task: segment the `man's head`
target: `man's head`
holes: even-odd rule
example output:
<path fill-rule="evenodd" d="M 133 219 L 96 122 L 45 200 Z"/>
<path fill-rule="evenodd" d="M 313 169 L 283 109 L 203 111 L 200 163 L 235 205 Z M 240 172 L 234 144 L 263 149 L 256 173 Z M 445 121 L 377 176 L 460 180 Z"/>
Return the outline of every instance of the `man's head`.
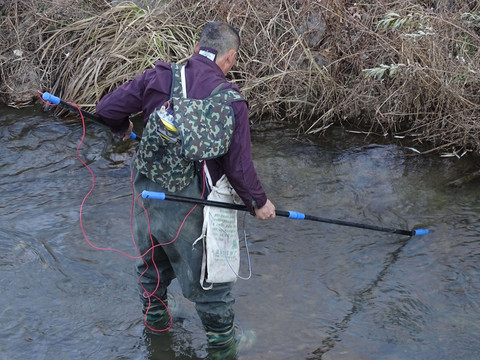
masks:
<path fill-rule="evenodd" d="M 199 42 L 199 46 L 202 47 L 210 48 L 216 51 L 219 57 L 223 56 L 230 50 L 238 51 L 240 44 L 240 38 L 238 32 L 235 28 L 228 24 L 223 22 L 208 22 L 203 28 L 200 37 Z"/>
<path fill-rule="evenodd" d="M 215 61 L 225 74 L 231 69 L 235 61 L 235 56 L 240 46 L 240 38 L 237 30 L 229 24 L 222 22 L 209 22 L 203 27 L 199 41 L 195 46 L 195 52 L 198 53 L 201 48 L 205 48 L 215 50 L 217 53 Z"/>

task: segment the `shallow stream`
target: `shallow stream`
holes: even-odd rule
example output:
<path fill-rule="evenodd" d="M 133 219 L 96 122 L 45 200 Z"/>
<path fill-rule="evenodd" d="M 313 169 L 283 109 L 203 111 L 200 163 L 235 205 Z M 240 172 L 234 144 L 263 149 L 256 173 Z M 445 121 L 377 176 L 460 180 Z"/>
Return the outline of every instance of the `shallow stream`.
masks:
<path fill-rule="evenodd" d="M 412 237 L 330 224 L 281 218 L 265 222 L 257 221 L 249 215 L 240 215 L 240 222 L 246 229 L 253 271 L 251 280 L 238 280 L 235 288 L 237 320 L 243 328 L 255 330 L 258 338 L 253 349 L 240 354 L 239 359 L 257 360 L 428 359 L 477 359 L 480 352 L 480 203 L 479 181 L 472 181 L 459 188 L 450 188 L 447 183 L 477 169 L 472 159 L 417 154 L 400 143 L 385 143 L 334 129 L 312 142 L 300 141 L 287 132 L 253 133 L 252 137 L 256 167 L 270 198 L 279 209 L 298 211 L 317 216 L 401 229 L 428 228 L 431 234 Z M 92 175 L 74 156 L 83 131 L 79 120 L 58 119 L 36 106 L 18 110 L 0 106 L 1 157 L 0 162 L 0 359 L 99 359 L 201 359 L 205 357 L 205 336 L 192 305 L 182 300 L 178 284 L 171 286 L 184 319 L 177 321 L 169 332 L 160 335 L 148 333 L 143 324 L 133 260 L 118 253 L 98 250 L 87 243 L 79 223 L 79 207 L 92 185 Z M 135 142 L 121 143 L 97 124 L 87 123 L 86 139 L 79 154 L 90 166 L 96 178 L 95 189 L 85 203 L 83 221 L 88 240 L 97 247 L 114 248 L 136 256 L 130 235 L 130 208 L 131 198 L 129 161 Z M 247 273 L 246 260 L 242 258 L 242 272 Z"/>

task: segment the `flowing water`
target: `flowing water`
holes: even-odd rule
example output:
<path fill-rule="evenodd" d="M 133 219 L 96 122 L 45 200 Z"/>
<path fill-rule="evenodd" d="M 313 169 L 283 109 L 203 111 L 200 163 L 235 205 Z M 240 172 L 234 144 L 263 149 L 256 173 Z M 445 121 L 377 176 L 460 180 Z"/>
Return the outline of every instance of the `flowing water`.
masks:
<path fill-rule="evenodd" d="M 477 359 L 480 352 L 480 201 L 477 181 L 457 188 L 448 187 L 446 183 L 476 169 L 472 159 L 443 158 L 438 155 L 419 156 L 402 144 L 383 143 L 334 129 L 312 143 L 300 142 L 286 132 L 252 134 L 255 164 L 269 196 L 278 209 L 298 211 L 317 216 L 401 229 L 428 228 L 431 234 L 412 237 L 324 223 L 278 218 L 264 223 L 242 213 L 240 223 L 246 228 L 253 273 L 249 281 L 239 280 L 235 288 L 237 320 L 243 328 L 255 330 L 258 339 L 253 349 L 239 354 L 239 359 L 306 359 Z M 94 249 L 85 239 L 79 221 L 79 207 L 92 185 L 92 176 L 74 155 L 83 131 L 78 120 L 57 119 L 37 106 L 23 109 L 0 108 L 1 159 L 0 246 L 0 359 L 201 359 L 205 357 L 205 336 L 192 305 L 183 299 L 176 281 L 171 286 L 183 319 L 176 321 L 169 333 L 153 334 L 145 330 L 138 300 L 134 260 L 119 253 Z M 121 250 L 131 255 L 137 255 L 130 236 L 130 208 L 131 200 L 129 160 L 135 146 L 135 142 L 121 143 L 96 124 L 87 123 L 86 139 L 79 154 L 91 167 L 96 179 L 94 192 L 86 200 L 82 219 L 87 238 L 94 246 Z M 241 272 L 248 274 L 247 263 L 243 255 Z"/>

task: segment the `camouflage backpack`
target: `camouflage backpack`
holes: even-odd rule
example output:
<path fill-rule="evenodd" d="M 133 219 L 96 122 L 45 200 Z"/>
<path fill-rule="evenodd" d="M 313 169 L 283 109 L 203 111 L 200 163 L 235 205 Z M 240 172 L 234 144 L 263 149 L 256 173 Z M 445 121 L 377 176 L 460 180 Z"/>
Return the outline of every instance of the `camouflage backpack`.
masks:
<path fill-rule="evenodd" d="M 184 66 L 172 63 L 172 84 L 170 100 L 153 111 L 143 132 L 142 137 L 134 164 L 137 170 L 153 181 L 164 187 L 168 192 L 178 192 L 187 186 L 195 176 L 195 161 L 215 158 L 223 155 L 228 151 L 235 126 L 233 110 L 230 104 L 236 101 L 244 101 L 243 97 L 239 92 L 232 89 L 220 90 L 223 84 L 214 89 L 208 98 L 202 99 L 190 99 L 186 97 L 185 72 Z"/>

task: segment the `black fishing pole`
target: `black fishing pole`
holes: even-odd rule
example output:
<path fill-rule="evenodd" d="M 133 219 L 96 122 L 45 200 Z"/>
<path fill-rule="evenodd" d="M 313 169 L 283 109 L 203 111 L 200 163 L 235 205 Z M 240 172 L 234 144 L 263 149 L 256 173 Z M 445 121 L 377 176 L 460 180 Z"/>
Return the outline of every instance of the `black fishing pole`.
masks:
<path fill-rule="evenodd" d="M 47 92 L 41 93 L 42 99 L 50 103 L 55 105 L 59 105 L 73 112 L 78 113 L 79 110 L 83 116 L 101 125 L 108 127 L 108 126 L 100 117 L 77 107 L 60 99 L 60 98 L 51 94 Z M 139 141 L 141 140 L 141 137 L 137 135 L 132 131 L 130 135 L 130 139 L 135 139 Z"/>
<path fill-rule="evenodd" d="M 277 216 L 285 217 L 298 220 L 308 220 L 339 225 L 360 228 L 383 232 L 405 235 L 409 236 L 424 235 L 429 233 L 429 229 L 421 229 L 407 230 L 388 228 L 371 225 L 331 219 L 308 215 L 294 211 L 288 211 L 276 210 L 275 212 Z M 163 193 L 164 192 L 142 191 L 142 197 L 145 198 L 182 202 L 230 209 L 244 211 L 248 211 L 247 207 L 244 205 L 235 204 L 199 199 Z"/>

